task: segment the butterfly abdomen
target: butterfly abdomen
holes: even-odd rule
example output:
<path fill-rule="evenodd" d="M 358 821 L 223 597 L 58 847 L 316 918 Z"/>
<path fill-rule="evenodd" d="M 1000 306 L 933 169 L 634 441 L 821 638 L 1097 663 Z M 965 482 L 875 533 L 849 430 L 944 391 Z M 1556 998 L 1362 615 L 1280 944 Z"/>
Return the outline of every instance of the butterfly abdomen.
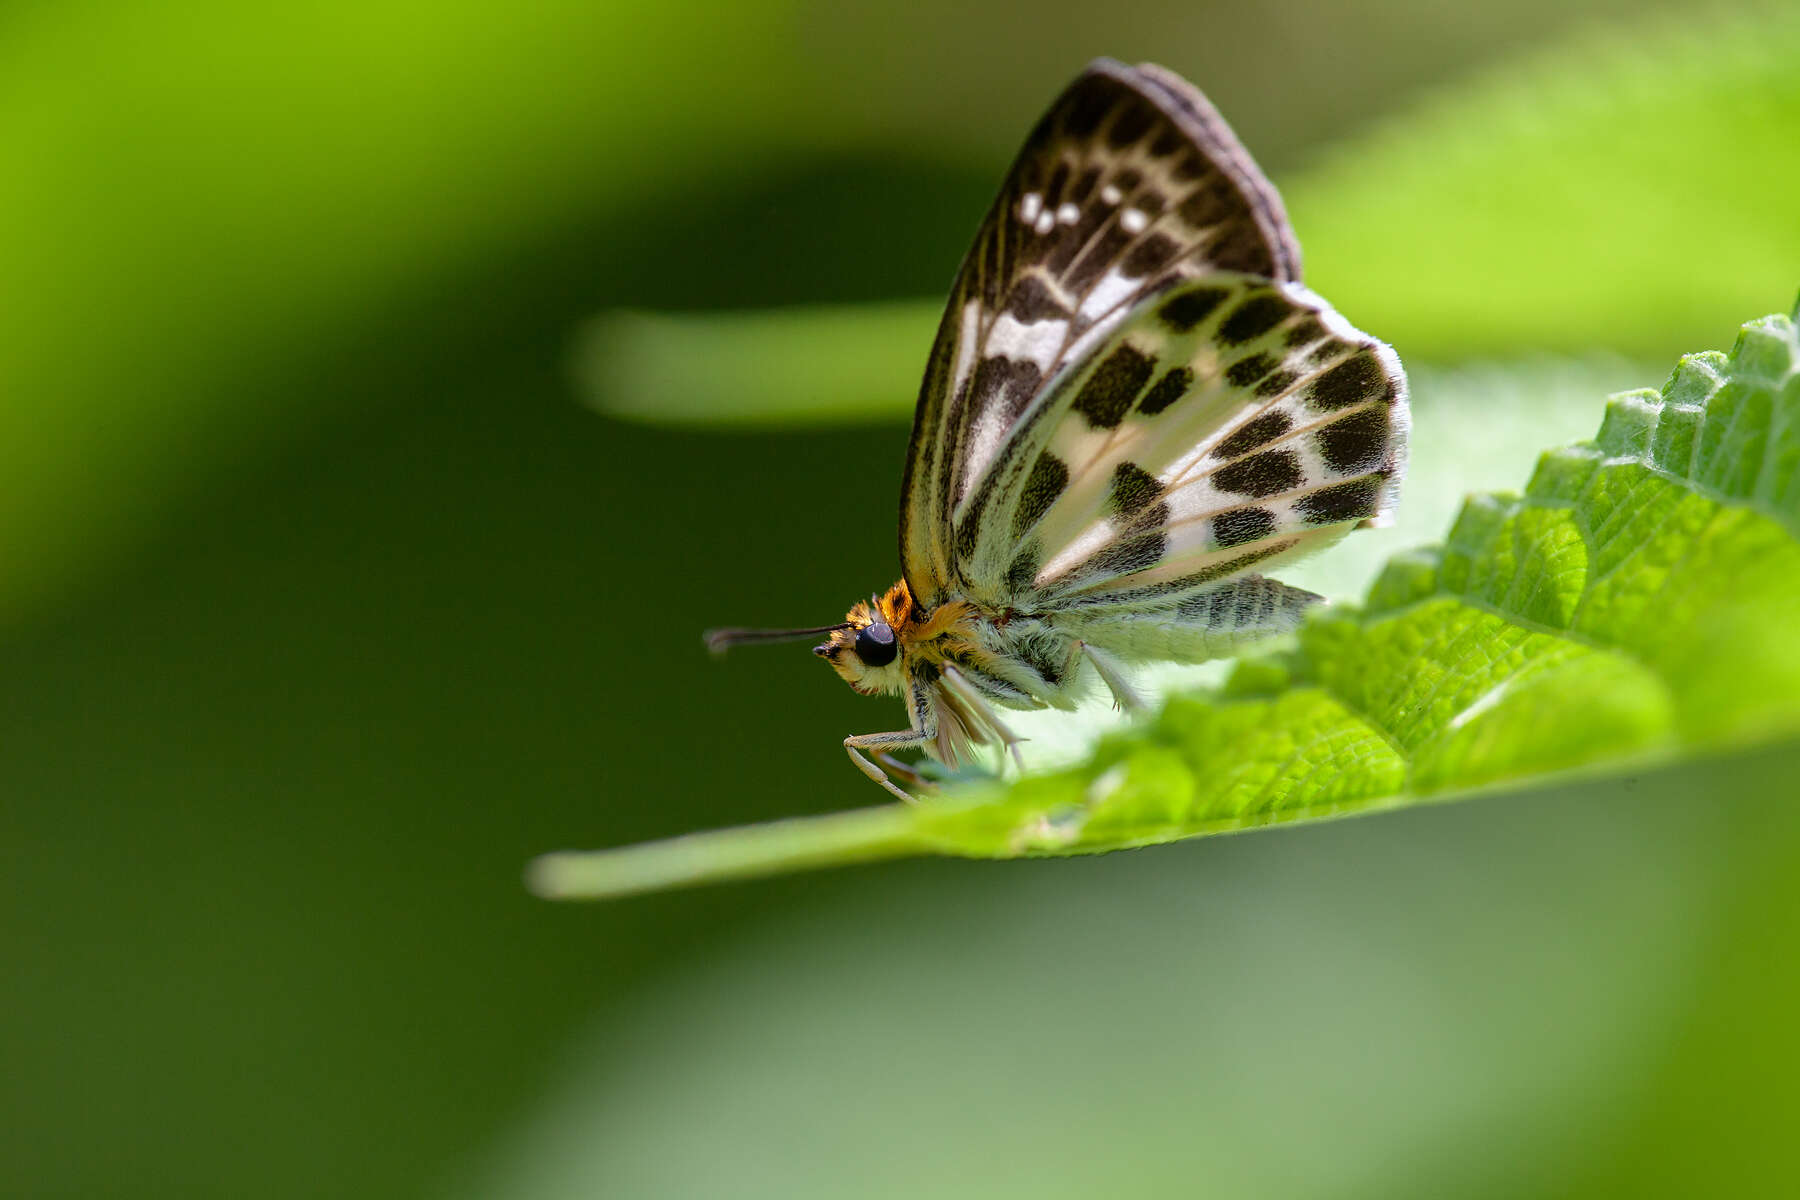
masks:
<path fill-rule="evenodd" d="M 1184 597 L 1172 605 L 1159 606 L 1116 605 L 1071 610 L 1055 617 L 1057 628 L 1068 637 L 1108 650 L 1126 661 L 1196 663 L 1230 655 L 1252 644 L 1296 630 L 1310 608 L 1321 600 L 1317 595 L 1261 576 L 1246 575 Z"/>

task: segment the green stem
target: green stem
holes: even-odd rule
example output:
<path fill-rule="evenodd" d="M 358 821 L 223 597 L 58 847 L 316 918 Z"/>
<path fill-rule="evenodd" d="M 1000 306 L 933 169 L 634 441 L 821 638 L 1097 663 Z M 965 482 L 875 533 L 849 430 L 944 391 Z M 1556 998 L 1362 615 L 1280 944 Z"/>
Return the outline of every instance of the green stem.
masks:
<path fill-rule="evenodd" d="M 902 805 L 891 805 L 687 835 L 639 845 L 596 851 L 557 851 L 540 856 L 527 866 L 526 883 L 541 898 L 560 900 L 599 900 L 663 889 L 762 876 L 798 870 L 896 858 L 926 852 L 928 845 L 918 832 L 914 811 Z"/>

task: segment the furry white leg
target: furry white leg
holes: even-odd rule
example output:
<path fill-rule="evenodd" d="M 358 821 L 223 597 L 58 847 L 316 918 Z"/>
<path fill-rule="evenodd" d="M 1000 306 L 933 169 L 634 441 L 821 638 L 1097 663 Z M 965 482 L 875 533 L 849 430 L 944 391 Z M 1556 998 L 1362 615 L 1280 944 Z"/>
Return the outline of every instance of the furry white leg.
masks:
<path fill-rule="evenodd" d="M 1126 680 L 1123 663 L 1111 654 L 1089 643 L 1079 641 L 1075 644 L 1081 652 L 1085 654 L 1113 695 L 1116 707 L 1126 711 L 1142 711 L 1149 705 Z"/>
<path fill-rule="evenodd" d="M 1022 771 L 1023 761 L 1017 745 L 1023 741 L 1002 722 L 993 708 L 954 666 L 946 664 L 943 669 L 942 679 L 945 685 L 966 708 L 992 729 Z"/>

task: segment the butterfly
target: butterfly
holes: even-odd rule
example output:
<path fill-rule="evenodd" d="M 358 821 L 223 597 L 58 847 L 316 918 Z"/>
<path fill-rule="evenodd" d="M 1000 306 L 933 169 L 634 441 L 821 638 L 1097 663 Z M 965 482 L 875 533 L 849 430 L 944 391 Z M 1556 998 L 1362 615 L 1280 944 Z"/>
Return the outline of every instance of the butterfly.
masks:
<path fill-rule="evenodd" d="M 1200 91 L 1166 68 L 1098 59 L 1073 81 L 1029 134 L 962 264 L 927 362 L 904 467 L 899 536 L 902 578 L 884 593 L 852 606 L 843 623 L 801 630 L 714 630 L 708 646 L 827 635 L 815 649 L 856 692 L 904 697 L 909 728 L 847 737 L 842 744 L 863 773 L 904 800 L 926 780 L 894 753 L 918 749 L 954 770 L 980 745 L 1020 753 L 1003 711 L 1076 707 L 1096 674 L 1122 709 L 1145 706 L 1127 675 L 1132 663 L 1205 661 L 1295 628 L 1319 597 L 1260 573 L 1335 542 L 1353 528 L 1384 523 L 1396 502 L 1410 424 L 1405 375 L 1392 349 L 1355 329 L 1300 281 L 1300 253 L 1278 194 Z"/>

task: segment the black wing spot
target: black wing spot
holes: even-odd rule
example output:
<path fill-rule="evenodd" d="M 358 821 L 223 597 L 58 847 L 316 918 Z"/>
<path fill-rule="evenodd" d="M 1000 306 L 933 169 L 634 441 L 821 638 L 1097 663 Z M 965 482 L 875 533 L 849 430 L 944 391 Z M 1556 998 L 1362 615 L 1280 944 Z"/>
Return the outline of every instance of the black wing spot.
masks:
<path fill-rule="evenodd" d="M 1248 453 L 1282 436 L 1292 427 L 1291 419 L 1283 412 L 1268 412 L 1246 422 L 1219 443 L 1212 452 L 1215 457 L 1225 459 L 1235 458 Z"/>
<path fill-rule="evenodd" d="M 1137 413 L 1147 416 L 1157 415 L 1182 398 L 1192 388 L 1195 372 L 1189 367 L 1183 366 L 1172 369 L 1163 375 L 1138 403 Z"/>
<path fill-rule="evenodd" d="M 1129 344 L 1123 344 L 1101 362 L 1079 392 L 1071 407 L 1083 414 L 1092 428 L 1113 428 L 1118 425 L 1148 381 L 1155 367 L 1155 361 Z"/>
<path fill-rule="evenodd" d="M 1371 476 L 1322 489 L 1301 498 L 1296 503 L 1296 509 L 1309 523 L 1323 525 L 1371 517 L 1378 513 L 1381 479 L 1377 476 Z"/>
<path fill-rule="evenodd" d="M 1156 566 L 1165 557 L 1167 542 L 1165 533 L 1159 529 L 1120 541 L 1097 552 L 1083 566 L 1080 575 L 1116 576 L 1129 574 Z"/>
<path fill-rule="evenodd" d="M 1129 518 L 1156 502 L 1160 497 L 1163 489 L 1157 478 L 1133 463 L 1123 461 L 1115 469 L 1108 501 L 1110 511 L 1120 517 Z"/>
<path fill-rule="evenodd" d="M 1176 181 L 1182 183 L 1190 183 L 1203 177 L 1212 169 L 1198 149 L 1190 145 L 1169 167 L 1171 176 Z"/>
<path fill-rule="evenodd" d="M 968 505 L 968 510 L 954 530 L 954 547 L 957 559 L 966 560 L 973 559 L 979 538 L 981 522 L 989 503 L 989 499 L 996 486 L 997 474 L 989 473 Z"/>
<path fill-rule="evenodd" d="M 982 359 L 977 365 L 970 390 L 971 420 L 978 416 L 1001 392 L 1014 372 L 1014 365 L 1010 359 L 998 354 Z"/>
<path fill-rule="evenodd" d="M 1298 372 L 1289 370 L 1278 370 L 1262 379 L 1256 386 L 1255 393 L 1258 397 L 1265 398 L 1277 396 L 1288 390 L 1299 378 Z"/>
<path fill-rule="evenodd" d="M 1028 361 L 1013 362 L 1013 369 L 1008 380 L 1004 401 L 1005 406 L 1003 410 L 1009 423 L 1017 419 L 1024 411 L 1038 392 L 1042 381 L 1042 373 L 1036 363 Z"/>
<path fill-rule="evenodd" d="M 1039 522 L 1065 489 L 1069 480 L 1069 469 L 1062 460 L 1047 452 L 1039 455 L 1026 479 L 1014 517 L 1013 532 L 1015 539 Z"/>
<path fill-rule="evenodd" d="M 1219 341 L 1226 345 L 1243 344 L 1267 333 L 1293 312 L 1293 308 L 1283 296 L 1266 292 L 1249 297 L 1222 321 L 1218 334 Z"/>
<path fill-rule="evenodd" d="M 1215 486 L 1223 490 L 1258 498 L 1293 490 L 1301 484 L 1303 476 L 1298 454 L 1290 450 L 1278 450 L 1250 455 L 1219 469 L 1211 476 Z"/>
<path fill-rule="evenodd" d="M 1267 353 L 1256 353 L 1234 363 L 1225 372 L 1227 380 L 1233 387 L 1248 388 L 1275 370 L 1279 361 Z"/>
<path fill-rule="evenodd" d="M 1288 349 L 1312 343 L 1327 336 L 1327 331 L 1317 316 L 1309 316 L 1288 330 L 1283 340 Z"/>
<path fill-rule="evenodd" d="M 1123 88 L 1111 79 L 1093 78 L 1078 86 L 1077 91 L 1063 121 L 1063 126 L 1067 133 L 1078 139 L 1090 137 L 1118 101 Z M 1045 139 L 1035 132 L 1027 144 L 1039 142 Z"/>
<path fill-rule="evenodd" d="M 1133 240 L 1133 236 L 1116 223 L 1107 227 L 1087 248 L 1068 270 L 1066 282 L 1071 290 L 1078 293 L 1088 292 L 1113 265 Z"/>
<path fill-rule="evenodd" d="M 1213 532 L 1216 545 L 1225 548 L 1259 540 L 1273 534 L 1276 525 L 1274 513 L 1266 509 L 1257 507 L 1247 507 L 1221 514 L 1213 519 Z"/>
<path fill-rule="evenodd" d="M 1084 204 L 1092 193 L 1100 177 L 1101 171 L 1096 167 L 1090 167 L 1078 176 L 1066 199 L 1079 205 Z"/>
<path fill-rule="evenodd" d="M 1314 437 L 1315 444 L 1324 462 L 1335 472 L 1342 474 L 1358 473 L 1374 468 L 1382 463 L 1388 451 L 1389 422 L 1385 408 L 1370 408 L 1356 412 L 1318 430 Z"/>
<path fill-rule="evenodd" d="M 1142 532 L 1154 529 L 1160 529 L 1170 524 L 1172 512 L 1167 502 L 1158 502 L 1142 510 L 1129 522 L 1128 529 L 1132 532 Z"/>
<path fill-rule="evenodd" d="M 1125 107 L 1114 121 L 1108 132 L 1108 142 L 1115 148 L 1122 148 L 1139 141 L 1148 133 L 1157 116 L 1156 111 L 1144 102 L 1135 102 Z"/>
<path fill-rule="evenodd" d="M 1038 546 L 1035 542 L 1019 552 L 1009 566 L 1006 573 L 1005 582 L 1010 593 L 1016 595 L 1028 592 L 1033 589 L 1036 576 L 1041 564 Z"/>
<path fill-rule="evenodd" d="M 1218 226 L 1218 232 L 1208 244 L 1208 254 L 1214 267 L 1220 270 L 1264 275 L 1291 270 L 1287 266 L 1272 264 L 1268 245 L 1261 230 L 1247 213 L 1239 213 Z"/>
<path fill-rule="evenodd" d="M 1165 325 L 1175 332 L 1186 333 L 1191 331 L 1200 323 L 1208 318 L 1230 295 L 1229 289 L 1221 288 L 1197 288 L 1179 293 L 1163 305 L 1159 314 Z"/>
<path fill-rule="evenodd" d="M 1121 269 L 1124 274 L 1133 278 L 1148 277 L 1161 269 L 1179 250 L 1176 242 L 1160 233 L 1155 233 L 1140 242 L 1130 250 L 1121 264 Z"/>
<path fill-rule="evenodd" d="M 1072 314 L 1069 309 L 1055 294 L 1046 282 L 1036 273 L 1027 275 L 1015 285 L 1008 300 L 1007 309 L 1021 323 L 1032 323 L 1047 319 L 1068 320 Z"/>
<path fill-rule="evenodd" d="M 1251 566 L 1289 550 L 1295 544 L 1291 539 L 1276 542 L 1205 568 L 1190 578 L 1193 583 L 1213 582 L 1242 572 Z"/>
<path fill-rule="evenodd" d="M 1194 190 L 1182 201 L 1177 210 L 1182 219 L 1194 228 L 1202 230 L 1210 229 L 1220 224 L 1231 210 L 1231 189 L 1222 179 L 1214 178 Z"/>
<path fill-rule="evenodd" d="M 1314 408 L 1321 411 L 1333 411 L 1375 399 L 1390 383 L 1373 353 L 1365 351 L 1338 364 L 1316 378 L 1309 389 L 1308 400 Z"/>

